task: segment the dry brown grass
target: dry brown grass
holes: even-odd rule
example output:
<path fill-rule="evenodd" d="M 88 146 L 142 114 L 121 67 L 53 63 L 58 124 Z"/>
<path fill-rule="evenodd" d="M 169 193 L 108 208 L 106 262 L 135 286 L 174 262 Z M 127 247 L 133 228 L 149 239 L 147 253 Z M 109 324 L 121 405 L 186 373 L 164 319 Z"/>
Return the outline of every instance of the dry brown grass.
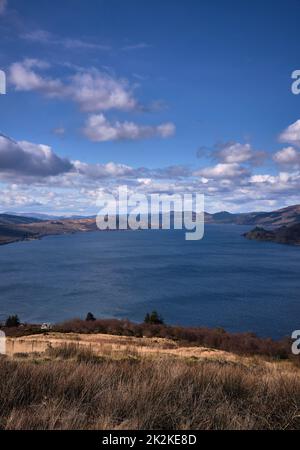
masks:
<path fill-rule="evenodd" d="M 79 334 L 86 335 L 90 335 L 105 334 L 123 337 L 140 339 L 140 346 L 148 346 L 147 340 L 143 338 L 152 338 L 163 339 L 166 345 L 185 347 L 203 347 L 231 352 L 240 355 L 261 355 L 279 359 L 288 359 L 295 360 L 295 364 L 299 364 L 298 362 L 299 358 L 293 358 L 291 351 L 291 340 L 288 338 L 277 341 L 266 338 L 261 338 L 252 333 L 230 333 L 222 329 L 217 328 L 213 329 L 196 327 L 186 327 L 163 325 L 157 325 L 141 323 L 141 324 L 134 323 L 127 320 L 109 319 L 98 319 L 94 321 L 89 321 L 78 319 L 74 319 L 54 326 L 51 331 L 68 335 L 70 340 L 72 334 L 76 334 L 75 340 L 79 340 Z M 51 333 L 44 333 L 38 325 L 28 325 L 15 328 L 1 327 L 8 337 L 23 337 L 36 335 L 38 340 L 40 336 L 44 336 Z"/>
<path fill-rule="evenodd" d="M 115 359 L 109 355 L 99 357 L 89 349 L 70 344 L 50 349 L 43 355 L 24 358 L 20 355 L 15 355 L 15 359 L 5 358 L 0 359 L 0 429 L 7 429 L 279 429 L 300 429 L 300 370 L 287 362 L 267 362 L 253 357 L 248 365 L 242 362 L 193 360 L 184 358 L 161 357 L 143 358 L 124 352 L 123 359 Z"/>
<path fill-rule="evenodd" d="M 73 347 L 75 352 L 79 347 L 92 351 L 99 356 L 109 356 L 115 358 L 123 359 L 125 355 L 130 355 L 134 357 L 145 356 L 171 356 L 201 359 L 205 358 L 214 359 L 219 359 L 235 361 L 239 358 L 241 361 L 241 356 L 220 350 L 194 345 L 185 347 L 179 342 L 161 338 L 141 338 L 103 334 L 87 334 L 50 332 L 43 335 L 37 335 L 18 337 L 9 337 L 7 340 L 6 351 L 9 356 L 15 357 L 19 354 L 25 354 L 42 353 L 46 351 L 51 347 L 52 355 L 55 356 L 56 347 L 66 348 L 69 353 Z"/>
<path fill-rule="evenodd" d="M 195 327 L 185 327 L 164 325 L 138 324 L 126 320 L 108 319 L 98 319 L 94 321 L 86 321 L 78 319 L 74 319 L 55 326 L 53 331 L 64 333 L 78 333 L 91 334 L 98 333 L 121 336 L 141 338 L 146 337 L 154 337 L 172 340 L 182 346 L 202 346 L 232 352 L 239 354 L 268 356 L 280 359 L 286 359 L 290 357 L 291 353 L 291 342 L 288 338 L 280 341 L 275 341 L 271 339 L 261 338 L 252 333 L 230 333 L 222 329 L 214 329 Z"/>

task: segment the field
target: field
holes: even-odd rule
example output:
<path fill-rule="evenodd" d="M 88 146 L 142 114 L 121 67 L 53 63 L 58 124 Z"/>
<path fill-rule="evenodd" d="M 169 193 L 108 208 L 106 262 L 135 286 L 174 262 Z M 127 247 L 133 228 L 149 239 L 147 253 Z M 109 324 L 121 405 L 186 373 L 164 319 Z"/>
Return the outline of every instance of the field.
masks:
<path fill-rule="evenodd" d="M 8 355 L 0 359 L 0 429 L 181 429 L 300 429 L 300 370 L 291 360 L 278 360 L 265 356 L 241 355 L 216 349 L 211 349 L 195 345 L 184 345 L 171 339 L 159 338 L 140 338 L 102 334 L 54 333 L 42 335 L 10 337 L 7 344 Z"/>

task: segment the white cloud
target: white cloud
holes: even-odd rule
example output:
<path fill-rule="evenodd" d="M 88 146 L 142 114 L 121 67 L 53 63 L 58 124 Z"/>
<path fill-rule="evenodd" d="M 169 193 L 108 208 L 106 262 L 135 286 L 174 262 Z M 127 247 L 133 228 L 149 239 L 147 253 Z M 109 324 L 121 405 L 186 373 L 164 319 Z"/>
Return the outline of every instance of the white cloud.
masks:
<path fill-rule="evenodd" d="M 137 103 L 127 80 L 114 78 L 106 73 L 93 69 L 85 72 L 79 71 L 65 81 L 44 76 L 38 73 L 36 69 L 45 69 L 49 66 L 45 62 L 34 59 L 25 59 L 24 61 L 13 63 L 10 68 L 10 81 L 14 86 L 16 90 L 23 91 L 37 91 L 49 97 L 64 98 L 73 101 L 78 104 L 82 110 L 87 112 L 102 111 L 111 109 L 126 110 L 131 110 L 137 107 Z"/>
<path fill-rule="evenodd" d="M 134 175 L 135 171 L 132 167 L 122 164 L 117 164 L 113 162 L 110 162 L 106 164 L 89 164 L 79 161 L 73 161 L 73 164 L 77 172 L 82 175 L 86 176 L 91 179 L 99 179 L 109 177 L 117 177 L 130 176 Z"/>
<path fill-rule="evenodd" d="M 294 147 L 290 146 L 286 147 L 279 151 L 274 154 L 273 158 L 276 163 L 283 166 L 290 166 L 296 168 L 300 165 L 300 152 L 295 149 Z"/>
<path fill-rule="evenodd" d="M 122 122 L 117 121 L 113 123 L 108 121 L 102 113 L 97 115 L 92 115 L 89 117 L 83 130 L 84 134 L 91 140 L 97 142 L 116 140 L 134 140 L 146 138 L 157 137 L 166 138 L 172 136 L 175 132 L 175 126 L 171 123 L 166 123 L 156 126 L 149 126 L 139 125 L 133 122 L 126 121 Z"/>
<path fill-rule="evenodd" d="M 36 59 L 26 59 L 22 62 L 17 62 L 12 64 L 10 68 L 10 82 L 15 86 L 16 90 L 21 91 L 31 91 L 35 90 L 40 91 L 51 97 L 60 97 L 64 90 L 64 86 L 60 80 L 43 77 L 35 72 L 33 68 L 43 69 L 48 67 L 47 63 Z"/>
<path fill-rule="evenodd" d="M 257 166 L 261 164 L 266 156 L 265 152 L 256 150 L 248 143 L 241 143 L 234 141 L 230 141 L 223 143 L 219 143 L 214 146 L 211 152 L 209 152 L 209 149 L 205 147 L 200 147 L 197 153 L 198 157 L 208 154 L 221 163 L 231 164 L 236 163 L 240 164 L 244 164 L 253 166 Z"/>
<path fill-rule="evenodd" d="M 221 160 L 225 163 L 240 163 L 248 161 L 252 158 L 252 149 L 249 143 L 241 144 L 237 142 L 229 142 L 231 143 L 224 144 L 221 149 L 216 152 L 217 156 Z"/>
<path fill-rule="evenodd" d="M 275 184 L 277 180 L 276 176 L 272 176 L 268 174 L 258 174 L 250 177 L 250 183 L 255 183 L 259 184 L 260 183 L 264 183 Z"/>
<path fill-rule="evenodd" d="M 220 163 L 211 167 L 207 167 L 194 172 L 194 176 L 201 176 L 208 179 L 224 179 L 239 178 L 244 176 L 248 174 L 247 170 L 236 163 Z"/>
<path fill-rule="evenodd" d="M 279 139 L 281 142 L 285 142 L 293 145 L 300 146 L 300 119 L 295 122 L 289 126 L 280 134 Z"/>
<path fill-rule="evenodd" d="M 232 141 L 217 145 L 214 153 L 215 158 L 221 162 L 230 164 L 235 163 L 248 163 L 253 165 L 257 165 L 261 162 L 265 155 L 264 152 L 254 150 L 250 144 L 248 143 L 243 144 L 235 141 Z"/>
<path fill-rule="evenodd" d="M 205 194 L 207 209 L 211 211 L 226 209 L 233 211 L 242 211 L 272 209 L 294 203 L 300 203 L 300 167 L 298 163 L 299 152 L 293 147 L 284 147 L 272 157 L 279 165 L 281 171 L 277 173 L 253 173 L 253 165 L 248 162 L 252 161 L 253 153 L 247 144 L 229 143 L 218 148 L 220 162 L 214 165 L 200 168 L 194 172 L 188 167 L 177 165 L 159 168 L 132 167 L 126 164 L 116 162 L 100 163 L 89 163 L 82 161 L 74 161 L 58 156 L 50 146 L 24 141 L 15 141 L 0 134 L 0 161 L 1 197 L 0 208 L 32 209 L 36 207 L 45 212 L 63 212 L 87 214 L 95 207 L 99 189 L 105 192 L 114 192 L 120 184 L 125 184 L 134 192 L 150 194 L 155 192 L 166 193 L 175 193 L 200 192 Z M 86 123 L 92 126 L 93 138 L 100 141 L 112 139 L 137 139 L 141 137 L 162 136 L 166 137 L 174 132 L 174 125 L 167 124 L 151 127 L 138 125 L 131 122 L 109 122 L 103 114 L 90 115 L 96 119 L 94 123 Z M 42 70 L 45 66 L 40 61 L 28 60 L 25 66 L 30 69 L 33 64 L 39 64 Z"/>
<path fill-rule="evenodd" d="M 292 196 L 298 195 L 298 199 L 293 203 L 299 203 L 300 178 L 300 174 L 299 170 L 294 172 L 279 172 L 279 174 L 275 175 L 266 174 L 262 175 L 255 175 L 250 178 L 250 192 L 252 192 L 251 185 L 252 183 L 254 187 L 260 188 L 253 191 L 258 195 L 266 199 L 271 199 L 273 195 L 279 201 L 286 201 L 287 199 L 291 201 Z"/>
<path fill-rule="evenodd" d="M 110 110 L 108 109 L 131 110 L 138 106 L 127 81 L 123 79 L 116 79 L 95 69 L 86 73 L 81 72 L 76 74 L 71 78 L 71 82 L 67 89 L 66 95 L 80 105 L 81 109 L 88 112 Z"/>
<path fill-rule="evenodd" d="M 121 184 L 127 184 L 129 192 L 149 194 L 154 193 L 187 193 L 200 192 L 205 194 L 206 198 L 205 203 L 208 211 L 226 210 L 239 212 L 244 211 L 274 209 L 290 204 L 300 203 L 300 172 L 281 172 L 277 175 L 265 174 L 258 174 L 247 177 L 226 179 L 219 178 L 215 179 L 194 178 L 190 173 L 177 177 L 177 170 L 173 176 L 168 168 L 155 169 L 135 168 L 126 165 L 113 162 L 105 164 L 90 164 L 79 161 L 72 161 L 74 169 L 68 172 L 53 176 L 33 179 L 28 182 L 24 178 L 16 177 L 8 188 L 1 188 L 2 194 L 0 204 L 0 208 L 11 208 L 15 207 L 21 212 L 23 207 L 32 208 L 34 204 L 41 205 L 40 210 L 47 212 L 68 212 L 72 214 L 97 213 L 97 206 L 96 202 L 100 191 L 114 193 Z"/>

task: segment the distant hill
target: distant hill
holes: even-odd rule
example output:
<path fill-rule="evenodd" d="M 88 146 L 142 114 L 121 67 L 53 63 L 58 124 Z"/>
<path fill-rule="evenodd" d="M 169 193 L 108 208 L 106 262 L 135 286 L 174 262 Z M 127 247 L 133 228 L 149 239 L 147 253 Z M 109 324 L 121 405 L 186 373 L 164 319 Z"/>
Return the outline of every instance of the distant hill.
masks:
<path fill-rule="evenodd" d="M 43 220 L 50 220 L 56 218 L 57 218 L 57 216 L 40 213 L 36 213 L 32 212 L 28 213 L 21 213 L 10 211 L 8 211 L 3 213 L 4 214 L 12 216 L 17 216 L 23 218 L 27 218 Z"/>
<path fill-rule="evenodd" d="M 0 245 L 3 244 L 15 242 L 20 240 L 31 239 L 35 238 L 35 233 L 31 232 L 30 229 L 24 228 L 22 227 L 30 226 L 35 223 L 41 222 L 37 218 L 17 216 L 4 213 L 6 214 L 0 214 Z"/>
<path fill-rule="evenodd" d="M 60 216 L 42 213 L 32 212 L 27 213 L 9 212 L 2 213 L 7 215 L 14 216 L 19 216 L 19 217 L 43 220 L 52 220 L 73 219 L 78 219 L 91 218 L 96 216 L 88 216 L 76 215 L 68 216 L 64 215 Z"/>
<path fill-rule="evenodd" d="M 261 212 L 239 213 L 233 214 L 225 211 L 212 214 L 206 213 L 206 223 L 229 223 L 241 225 L 257 225 L 273 227 L 279 227 L 285 225 L 292 225 L 300 222 L 300 205 L 295 205 L 284 208 L 270 212 Z"/>
<path fill-rule="evenodd" d="M 15 215 L 4 213 L 5 214 L 0 214 L 0 225 L 19 224 L 26 224 L 35 222 L 39 222 L 40 220 L 36 218 L 24 216 Z"/>
<path fill-rule="evenodd" d="M 227 211 L 223 211 L 215 213 L 209 213 L 205 212 L 205 223 L 223 223 L 245 225 L 260 225 L 264 226 L 277 227 L 285 225 L 291 225 L 296 223 L 300 223 L 300 205 L 296 205 L 269 212 L 231 213 Z M 94 219 L 96 215 L 86 216 L 77 215 L 67 216 L 57 216 L 49 214 L 37 213 L 33 212 L 25 213 L 5 212 L 7 213 L 0 214 L 0 223 L 30 223 L 40 221 L 63 220 L 71 220 Z"/>
<path fill-rule="evenodd" d="M 95 219 L 85 218 L 87 219 L 73 219 L 53 220 L 43 221 L 36 219 L 13 216 L 9 216 L 5 215 L 0 215 L 0 245 L 25 240 L 39 239 L 45 236 L 52 235 L 68 234 L 78 232 L 94 231 L 98 230 Z"/>
<path fill-rule="evenodd" d="M 49 220 L 43 220 L 40 218 L 23 216 L 8 214 L 0 214 L 0 244 L 4 244 L 23 240 L 38 239 L 48 235 L 54 235 L 79 232 L 93 231 L 97 231 L 96 221 L 94 216 L 86 217 L 75 216 L 71 218 L 63 218 L 55 217 Z M 287 232 L 286 228 L 300 223 L 300 205 L 296 205 L 270 212 L 254 212 L 250 213 L 234 214 L 225 211 L 212 214 L 205 213 L 205 224 L 225 224 L 252 225 L 269 229 L 278 229 L 278 234 L 272 234 L 270 230 L 264 230 L 266 240 L 283 241 L 296 243 L 297 239 L 293 233 L 297 233 L 297 229 L 289 229 Z M 245 236 L 251 239 L 255 239 L 259 236 L 263 235 L 263 231 L 258 232 L 253 230 L 252 233 Z"/>

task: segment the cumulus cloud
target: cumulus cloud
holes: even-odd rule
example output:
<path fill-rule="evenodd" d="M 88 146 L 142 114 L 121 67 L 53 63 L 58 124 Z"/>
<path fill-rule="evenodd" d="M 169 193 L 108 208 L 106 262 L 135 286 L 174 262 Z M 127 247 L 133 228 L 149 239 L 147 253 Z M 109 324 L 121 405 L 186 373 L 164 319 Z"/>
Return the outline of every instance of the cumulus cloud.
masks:
<path fill-rule="evenodd" d="M 243 144 L 235 141 L 229 141 L 229 142 L 218 144 L 213 151 L 213 156 L 221 162 L 230 164 L 235 163 L 246 163 L 254 165 L 258 165 L 262 160 L 266 154 L 263 152 L 257 151 L 253 149 L 251 145 L 248 143 Z"/>
<path fill-rule="evenodd" d="M 48 67 L 47 63 L 36 59 L 26 59 L 22 62 L 17 62 L 12 64 L 10 68 L 10 81 L 15 87 L 16 91 L 31 91 L 35 90 L 40 91 L 51 97 L 61 97 L 64 89 L 63 83 L 60 80 L 44 77 L 36 73 L 33 69 L 35 68 L 44 69 Z"/>
<path fill-rule="evenodd" d="M 7 0 L 0 0 L 0 15 L 4 14 L 4 13 L 6 9 L 7 4 Z"/>
<path fill-rule="evenodd" d="M 74 167 L 68 159 L 62 158 L 55 154 L 49 145 L 36 144 L 26 141 L 19 141 L 17 142 L 3 135 L 0 135 L 0 174 L 1 178 L 18 177 L 42 177 L 55 176 L 69 171 Z"/>
<path fill-rule="evenodd" d="M 93 164 L 86 163 L 78 160 L 73 161 L 59 156 L 53 151 L 51 147 L 43 144 L 37 144 L 26 141 L 16 141 L 6 136 L 0 134 L 0 178 L 5 181 L 12 181 L 17 184 L 28 183 L 35 183 L 38 185 L 53 185 L 66 187 L 83 185 L 87 182 L 92 182 L 96 180 L 111 178 L 115 180 L 125 177 L 131 178 L 148 173 L 145 168 L 135 169 L 127 165 L 111 162 L 104 164 L 97 163 Z"/>
<path fill-rule="evenodd" d="M 252 149 L 250 144 L 241 144 L 237 142 L 229 142 L 220 146 L 220 149 L 215 152 L 216 157 L 221 160 L 225 163 L 240 163 L 248 161 L 252 158 Z"/>
<path fill-rule="evenodd" d="M 117 164 L 113 162 L 110 162 L 106 164 L 90 164 L 79 161 L 73 161 L 74 169 L 81 175 L 86 176 L 91 179 L 98 179 L 110 177 L 114 177 L 119 178 L 117 177 L 131 176 L 135 174 L 135 170 L 131 167 L 123 164 Z"/>
<path fill-rule="evenodd" d="M 249 183 L 255 183 L 260 184 L 264 183 L 275 184 L 277 179 L 276 176 L 274 176 L 267 174 L 257 174 L 251 176 L 249 181 L 251 182 Z"/>
<path fill-rule="evenodd" d="M 37 91 L 49 97 L 64 98 L 73 101 L 79 105 L 82 110 L 87 112 L 102 111 L 111 109 L 126 110 L 131 110 L 137 107 L 137 102 L 134 97 L 132 90 L 127 80 L 123 79 L 118 79 L 96 69 L 92 69 L 85 72 L 79 71 L 66 80 L 52 78 L 39 73 L 38 70 L 45 69 L 49 67 L 48 63 L 35 59 L 25 59 L 24 61 L 13 63 L 10 68 L 10 81 L 18 91 Z"/>
<path fill-rule="evenodd" d="M 107 74 L 100 72 L 94 69 L 88 73 L 81 72 L 74 75 L 69 82 L 71 82 L 67 89 L 67 96 L 80 105 L 81 109 L 88 112 L 108 110 L 110 109 L 127 110 L 131 110 L 138 106 L 127 81 L 123 79 L 116 79 Z"/>
<path fill-rule="evenodd" d="M 279 138 L 280 142 L 288 143 L 293 145 L 300 146 L 300 119 L 295 122 L 289 126 L 280 134 Z"/>
<path fill-rule="evenodd" d="M 272 209 L 294 203 L 300 203 L 300 178 L 299 151 L 292 146 L 283 148 L 272 157 L 279 167 L 279 173 L 274 172 L 256 173 L 252 161 L 254 152 L 250 145 L 232 142 L 214 149 L 220 153 L 208 152 L 215 163 L 194 171 L 188 167 L 180 165 L 159 168 L 133 167 L 129 165 L 116 162 L 100 163 L 89 163 L 78 160 L 74 161 L 58 156 L 50 146 L 24 141 L 15 141 L 0 134 L 0 178 L 2 182 L 2 194 L 5 198 L 0 204 L 4 208 L 31 208 L 35 205 L 45 211 L 68 211 L 75 214 L 87 214 L 96 204 L 99 190 L 113 192 L 123 183 L 133 192 L 149 194 L 154 193 L 175 193 L 200 192 L 205 194 L 207 209 L 211 211 L 221 210 L 242 211 Z M 136 139 L 140 137 L 167 136 L 173 133 L 175 129 L 169 123 L 154 127 L 140 126 L 131 122 L 109 122 L 103 114 L 95 114 L 96 119 L 92 127 L 96 135 L 92 137 L 99 141 L 113 139 Z M 28 61 L 28 67 L 35 63 Z"/>
<path fill-rule="evenodd" d="M 300 167 L 300 152 L 295 149 L 294 147 L 290 146 L 286 147 L 279 151 L 274 154 L 273 158 L 276 163 L 282 166 L 289 166 L 295 168 Z"/>
<path fill-rule="evenodd" d="M 249 179 L 250 193 L 251 191 L 251 185 L 254 185 L 256 188 L 254 192 L 258 195 L 267 199 L 272 197 L 272 195 L 275 196 L 278 201 L 287 199 L 286 195 L 287 196 L 292 196 L 297 195 L 298 199 L 295 203 L 299 202 L 300 176 L 300 171 L 290 172 L 283 171 L 276 175 L 265 174 L 259 175 L 254 175 Z"/>
<path fill-rule="evenodd" d="M 156 126 L 149 126 L 139 125 L 133 122 L 126 121 L 122 122 L 117 121 L 113 123 L 108 121 L 106 117 L 102 114 L 96 114 L 89 117 L 83 130 L 84 134 L 91 140 L 97 142 L 116 140 L 136 140 L 145 138 L 158 137 L 166 138 L 172 136 L 175 132 L 175 126 L 171 123 L 166 123 Z"/>
<path fill-rule="evenodd" d="M 211 167 L 207 167 L 194 172 L 194 176 L 201 176 L 208 179 L 224 179 L 239 178 L 248 175 L 248 171 L 237 163 L 220 163 Z"/>

